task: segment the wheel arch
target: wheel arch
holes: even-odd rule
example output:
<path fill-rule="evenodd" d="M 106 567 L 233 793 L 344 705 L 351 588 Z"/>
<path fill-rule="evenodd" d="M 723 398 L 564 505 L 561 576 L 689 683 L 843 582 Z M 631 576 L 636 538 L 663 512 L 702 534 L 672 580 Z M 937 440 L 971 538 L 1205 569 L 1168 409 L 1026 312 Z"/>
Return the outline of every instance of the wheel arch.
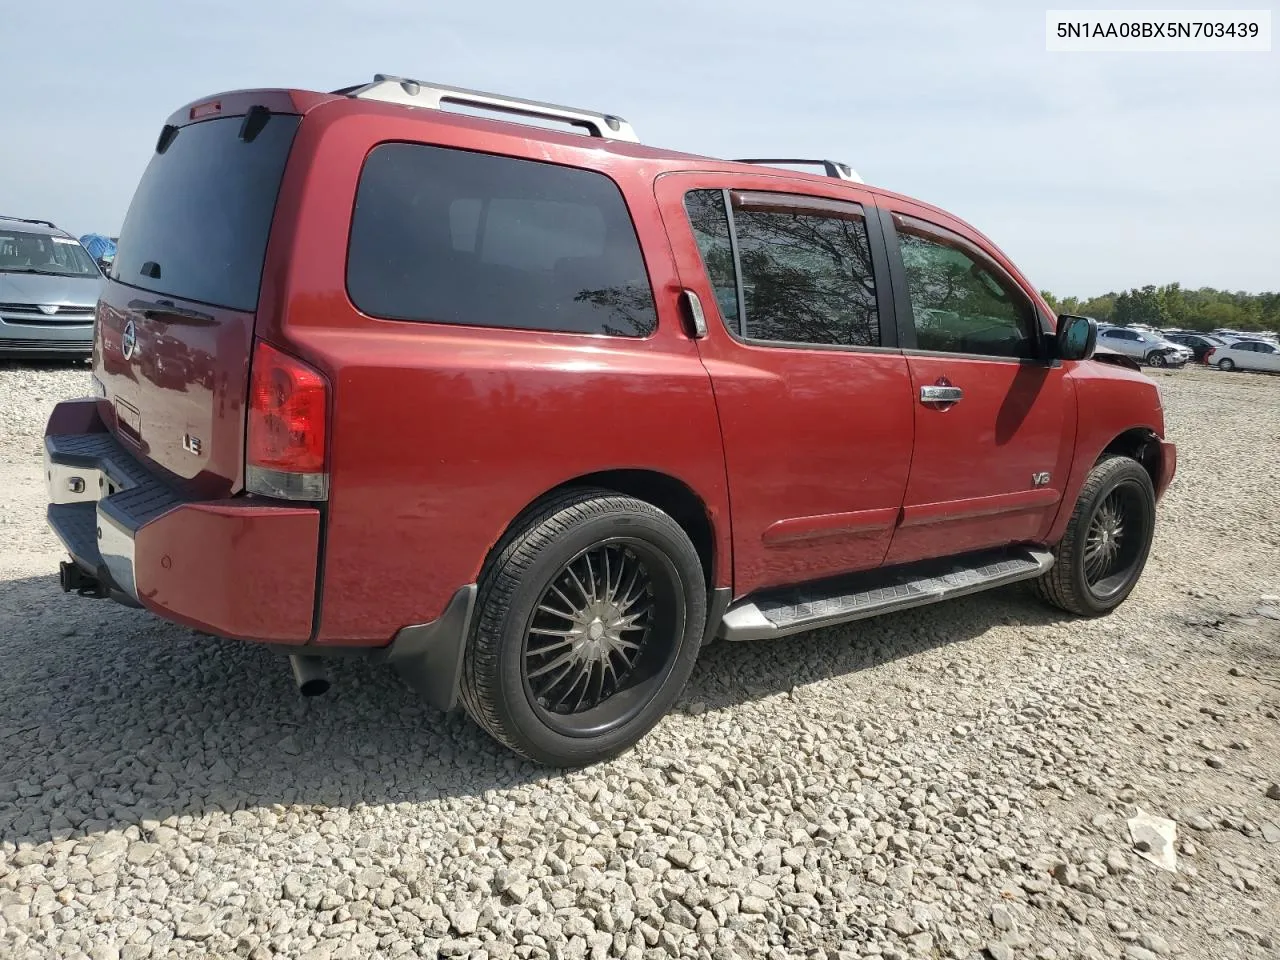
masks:
<path fill-rule="evenodd" d="M 526 518 L 549 500 L 574 489 L 606 489 L 647 502 L 671 516 L 689 536 L 702 563 L 708 589 L 728 583 L 730 565 L 728 532 L 719 529 L 705 499 L 687 483 L 670 474 L 648 468 L 622 468 L 592 472 L 569 479 L 538 495 L 515 515 L 486 555 L 485 566 L 502 550 L 509 537 L 522 526 Z"/>
<path fill-rule="evenodd" d="M 1123 455 L 1135 460 L 1143 467 L 1151 478 L 1154 487 L 1159 487 L 1162 474 L 1162 450 L 1159 438 L 1153 429 L 1145 427 L 1132 427 L 1120 433 L 1107 444 L 1095 460 L 1094 465 L 1107 455 Z"/>

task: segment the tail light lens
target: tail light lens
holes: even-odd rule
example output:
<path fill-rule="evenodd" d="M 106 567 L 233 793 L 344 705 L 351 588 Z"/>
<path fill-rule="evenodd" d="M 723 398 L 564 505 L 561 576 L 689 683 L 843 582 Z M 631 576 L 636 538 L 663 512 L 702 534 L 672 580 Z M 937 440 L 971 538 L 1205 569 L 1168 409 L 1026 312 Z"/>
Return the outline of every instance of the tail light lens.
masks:
<path fill-rule="evenodd" d="M 1209 363 L 1216 351 L 1216 348 L 1212 347 L 1204 353 L 1203 359 L 1205 363 Z"/>
<path fill-rule="evenodd" d="M 326 458 L 328 384 L 320 373 L 308 365 L 259 339 L 255 344 L 251 363 L 246 446 L 246 488 L 249 492 L 277 498 L 314 501 L 327 499 L 328 485 Z"/>

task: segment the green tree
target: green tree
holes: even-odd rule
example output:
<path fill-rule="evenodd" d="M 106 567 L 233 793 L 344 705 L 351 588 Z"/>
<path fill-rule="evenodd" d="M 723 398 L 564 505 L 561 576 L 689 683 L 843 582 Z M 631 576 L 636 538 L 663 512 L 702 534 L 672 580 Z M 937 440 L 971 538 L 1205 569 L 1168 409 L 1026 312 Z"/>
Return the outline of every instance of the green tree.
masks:
<path fill-rule="evenodd" d="M 1045 291 L 1046 298 L 1061 313 L 1075 313 L 1096 318 L 1101 322 L 1144 323 L 1156 326 L 1172 326 L 1203 331 L 1224 328 L 1252 331 L 1267 330 L 1280 332 L 1280 293 L 1270 292 L 1255 294 L 1238 291 L 1223 291 L 1207 287 L 1192 290 L 1183 288 L 1178 282 L 1159 287 L 1149 285 L 1120 292 L 1113 292 L 1081 301 L 1073 297 L 1061 297 Z"/>
<path fill-rule="evenodd" d="M 1139 323 L 1155 326 L 1165 325 L 1169 321 L 1161 299 L 1155 286 L 1149 285 L 1140 289 L 1131 290 L 1120 294 L 1115 301 L 1115 322 L 1125 325 Z"/>

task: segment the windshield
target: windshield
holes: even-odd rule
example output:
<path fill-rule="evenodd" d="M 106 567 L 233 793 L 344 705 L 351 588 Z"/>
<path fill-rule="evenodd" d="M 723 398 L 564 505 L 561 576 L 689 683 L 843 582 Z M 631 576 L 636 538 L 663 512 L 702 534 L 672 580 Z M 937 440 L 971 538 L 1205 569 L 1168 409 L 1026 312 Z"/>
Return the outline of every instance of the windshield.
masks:
<path fill-rule="evenodd" d="M 61 276 L 77 276 L 92 277 L 101 276 L 98 268 L 78 241 L 72 238 L 18 231 L 0 230 L 0 272 L 13 273 L 34 273 Z"/>

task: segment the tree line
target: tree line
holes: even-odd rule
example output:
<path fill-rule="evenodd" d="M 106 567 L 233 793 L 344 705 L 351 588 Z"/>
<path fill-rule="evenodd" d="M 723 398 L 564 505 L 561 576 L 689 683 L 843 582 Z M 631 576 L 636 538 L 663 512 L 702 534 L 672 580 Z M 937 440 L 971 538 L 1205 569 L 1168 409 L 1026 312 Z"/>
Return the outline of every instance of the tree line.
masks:
<path fill-rule="evenodd" d="M 1253 294 L 1218 290 L 1207 287 L 1185 291 L 1177 282 L 1163 286 L 1150 285 L 1117 293 L 1112 292 L 1088 299 L 1073 297 L 1059 298 L 1047 291 L 1040 292 L 1057 313 L 1090 316 L 1101 322 L 1119 324 L 1141 323 L 1156 327 L 1169 327 L 1206 331 L 1222 328 L 1245 331 L 1258 330 L 1280 331 L 1280 293 Z"/>

